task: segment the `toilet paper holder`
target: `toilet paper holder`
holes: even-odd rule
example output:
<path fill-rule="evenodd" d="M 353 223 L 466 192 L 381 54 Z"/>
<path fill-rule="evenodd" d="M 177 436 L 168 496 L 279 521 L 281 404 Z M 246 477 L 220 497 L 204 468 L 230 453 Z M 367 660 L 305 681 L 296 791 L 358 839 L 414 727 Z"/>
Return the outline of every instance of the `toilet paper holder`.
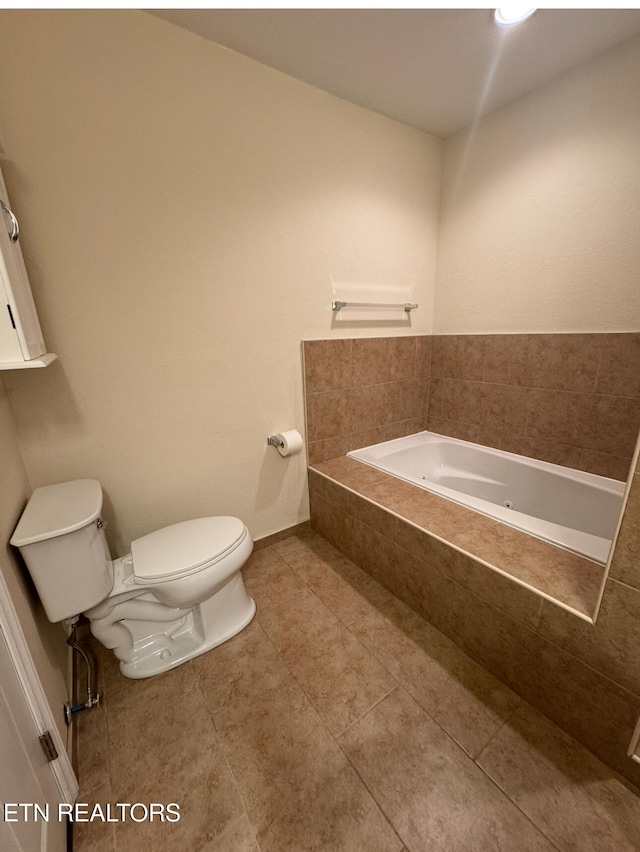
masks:
<path fill-rule="evenodd" d="M 303 446 L 303 437 L 296 429 L 284 430 L 280 433 L 267 437 L 267 444 L 275 447 L 281 456 L 286 457 L 299 453 Z"/>

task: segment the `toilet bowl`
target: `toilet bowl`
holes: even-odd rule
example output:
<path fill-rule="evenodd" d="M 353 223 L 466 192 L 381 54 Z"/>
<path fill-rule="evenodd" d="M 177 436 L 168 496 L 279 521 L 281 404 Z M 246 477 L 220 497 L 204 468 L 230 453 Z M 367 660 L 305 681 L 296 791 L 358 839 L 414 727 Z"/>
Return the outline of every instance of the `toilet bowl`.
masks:
<path fill-rule="evenodd" d="M 89 619 L 93 635 L 119 659 L 122 675 L 139 679 L 166 671 L 222 643 L 242 630 L 255 615 L 255 604 L 245 590 L 240 570 L 254 549 L 250 533 L 239 518 L 224 516 L 199 518 L 174 524 L 132 541 L 130 553 L 112 561 L 100 516 L 103 492 L 98 481 L 87 479 L 47 486 L 35 490 L 10 541 L 20 549 L 50 621 L 63 621 L 84 613 Z"/>

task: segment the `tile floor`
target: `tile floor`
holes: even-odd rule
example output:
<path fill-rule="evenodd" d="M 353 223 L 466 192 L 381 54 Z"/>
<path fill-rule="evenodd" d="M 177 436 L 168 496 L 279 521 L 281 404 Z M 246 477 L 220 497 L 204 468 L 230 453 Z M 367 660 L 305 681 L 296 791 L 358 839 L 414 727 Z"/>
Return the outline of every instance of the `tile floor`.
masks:
<path fill-rule="evenodd" d="M 224 645 L 164 675 L 143 682 L 122 679 L 112 654 L 102 651 L 103 706 L 79 719 L 80 802 L 179 803 L 182 817 L 179 823 L 77 823 L 74 852 L 335 852 L 466 852 L 470 850 L 616 852 L 640 849 L 640 797 L 613 772 L 507 688 L 315 533 L 302 533 L 254 553 L 242 574 L 259 610 L 250 627 Z"/>

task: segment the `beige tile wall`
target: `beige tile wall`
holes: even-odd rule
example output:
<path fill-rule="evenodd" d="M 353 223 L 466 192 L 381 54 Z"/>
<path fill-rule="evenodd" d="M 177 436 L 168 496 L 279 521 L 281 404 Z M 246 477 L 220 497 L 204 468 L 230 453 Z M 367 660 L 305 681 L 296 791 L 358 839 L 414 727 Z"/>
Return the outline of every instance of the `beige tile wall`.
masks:
<path fill-rule="evenodd" d="M 429 430 L 527 456 L 626 481 L 640 424 L 640 333 L 620 333 L 616 334 L 537 334 L 432 336 L 431 341 L 430 394 L 425 425 Z"/>
<path fill-rule="evenodd" d="M 304 341 L 303 348 L 304 355 L 308 453 L 311 464 L 342 455 L 352 449 L 411 434 L 424 428 L 424 405 L 428 395 L 428 377 L 431 347 L 429 336 Z"/>
<path fill-rule="evenodd" d="M 309 459 L 313 463 L 337 457 L 354 448 L 425 429 L 625 481 L 640 424 L 640 333 L 592 334 L 451 335 L 310 341 L 304 343 Z"/>

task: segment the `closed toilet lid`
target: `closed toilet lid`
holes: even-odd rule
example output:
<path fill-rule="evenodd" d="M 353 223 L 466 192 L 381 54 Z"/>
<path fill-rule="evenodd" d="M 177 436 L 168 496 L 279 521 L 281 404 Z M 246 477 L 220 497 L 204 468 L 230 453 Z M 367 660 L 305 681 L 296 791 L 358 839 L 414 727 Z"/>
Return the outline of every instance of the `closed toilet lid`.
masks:
<path fill-rule="evenodd" d="M 131 547 L 134 575 L 142 581 L 166 580 L 196 572 L 222 559 L 237 547 L 249 532 L 240 519 L 228 516 L 217 516 L 190 520 L 172 525 L 146 535 L 132 542 Z"/>

